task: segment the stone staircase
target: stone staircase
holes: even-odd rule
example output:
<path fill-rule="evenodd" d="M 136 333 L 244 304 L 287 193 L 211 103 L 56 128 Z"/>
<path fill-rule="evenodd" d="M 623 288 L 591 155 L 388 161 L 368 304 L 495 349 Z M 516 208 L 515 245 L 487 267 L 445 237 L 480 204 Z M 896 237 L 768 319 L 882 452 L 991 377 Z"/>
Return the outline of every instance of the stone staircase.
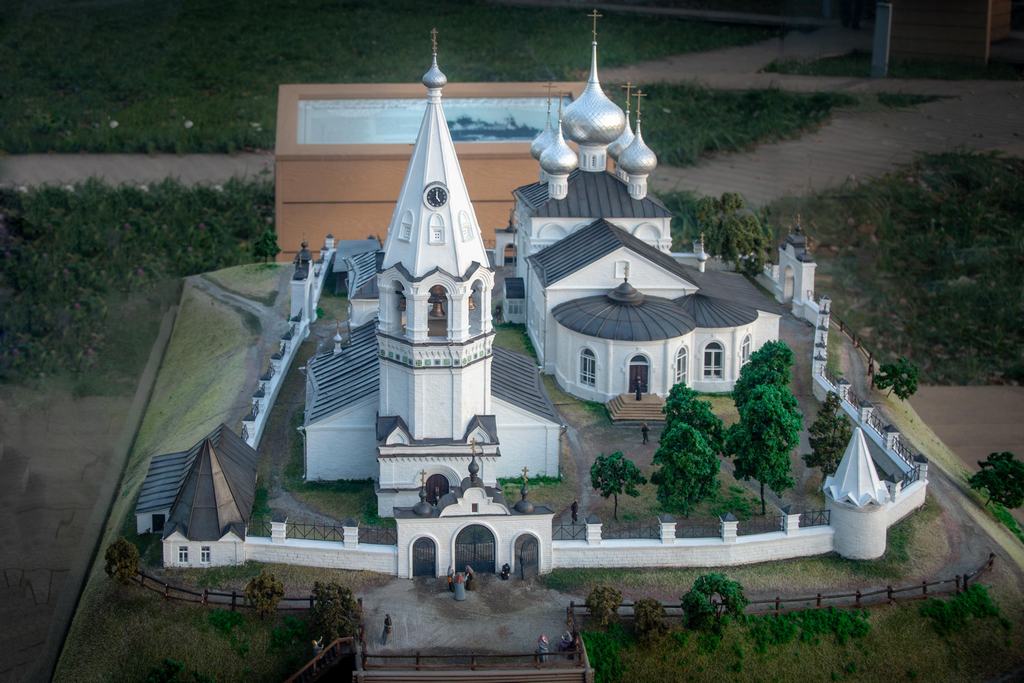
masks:
<path fill-rule="evenodd" d="M 622 394 L 609 401 L 606 405 L 613 422 L 660 423 L 664 421 L 664 415 L 662 411 L 665 401 L 656 394 L 642 394 L 640 402 L 635 400 L 635 394 Z"/>

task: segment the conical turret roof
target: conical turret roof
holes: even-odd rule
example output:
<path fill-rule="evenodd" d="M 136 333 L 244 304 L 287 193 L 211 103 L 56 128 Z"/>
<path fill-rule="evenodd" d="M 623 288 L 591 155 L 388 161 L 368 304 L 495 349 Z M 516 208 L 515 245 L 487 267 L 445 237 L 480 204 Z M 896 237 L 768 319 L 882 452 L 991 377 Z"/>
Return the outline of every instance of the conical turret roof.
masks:
<path fill-rule="evenodd" d="M 880 505 L 888 501 L 888 488 L 880 481 L 863 434 L 860 428 L 856 427 L 835 473 L 825 479 L 823 489 L 834 501 L 851 503 L 859 508 L 872 502 Z"/>

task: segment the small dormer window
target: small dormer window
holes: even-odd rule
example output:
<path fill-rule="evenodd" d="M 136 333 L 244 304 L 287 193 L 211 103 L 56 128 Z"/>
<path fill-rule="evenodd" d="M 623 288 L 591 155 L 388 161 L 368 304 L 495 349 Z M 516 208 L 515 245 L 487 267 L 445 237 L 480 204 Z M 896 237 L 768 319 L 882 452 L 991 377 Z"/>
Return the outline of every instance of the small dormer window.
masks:
<path fill-rule="evenodd" d="M 469 215 L 463 211 L 459 215 L 459 225 L 462 242 L 468 242 L 473 236 L 473 227 Z"/>
<path fill-rule="evenodd" d="M 399 229 L 399 240 L 408 241 L 411 239 L 411 235 L 413 223 L 413 215 L 411 211 L 407 210 L 402 217 Z"/>
<path fill-rule="evenodd" d="M 444 221 L 440 214 L 435 213 L 431 215 L 428 230 L 429 244 L 443 244 L 445 241 L 445 228 Z"/>
<path fill-rule="evenodd" d="M 479 512 L 479 504 L 477 503 L 472 503 L 471 506 L 472 512 L 475 513 Z"/>

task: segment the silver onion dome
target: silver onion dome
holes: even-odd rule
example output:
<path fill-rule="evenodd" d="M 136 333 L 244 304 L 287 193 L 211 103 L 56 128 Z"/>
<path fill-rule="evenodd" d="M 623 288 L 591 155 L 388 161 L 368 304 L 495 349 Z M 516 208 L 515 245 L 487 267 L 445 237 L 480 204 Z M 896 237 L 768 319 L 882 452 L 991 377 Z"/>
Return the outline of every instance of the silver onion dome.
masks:
<path fill-rule="evenodd" d="M 642 136 L 640 119 L 638 118 L 635 135 L 631 143 L 620 154 L 618 160 L 618 167 L 628 174 L 633 175 L 647 175 L 654 171 L 657 166 L 657 158 L 655 154 L 644 142 Z"/>
<path fill-rule="evenodd" d="M 608 146 L 607 152 L 617 163 L 622 152 L 630 145 L 634 138 L 630 122 L 630 113 L 628 109 L 626 111 L 626 125 L 619 137 Z"/>
<path fill-rule="evenodd" d="M 571 149 L 565 141 L 562 132 L 562 122 L 560 121 L 554 137 L 554 141 L 541 155 L 539 160 L 541 168 L 550 175 L 566 175 L 576 169 L 578 161 L 576 153 Z"/>
<path fill-rule="evenodd" d="M 447 79 L 445 75 L 439 68 L 437 62 L 437 56 L 435 51 L 432 58 L 432 64 L 428 71 L 423 75 L 422 80 L 423 85 L 430 89 L 439 89 L 444 87 L 447 83 Z"/>
<path fill-rule="evenodd" d="M 545 123 L 545 128 L 532 142 L 530 148 L 530 154 L 534 159 L 539 161 L 543 152 L 555 142 L 555 135 L 554 131 L 550 125 L 550 119 L 548 118 Z M 550 103 L 548 109 L 548 117 L 550 117 Z"/>
<path fill-rule="evenodd" d="M 597 42 L 592 42 L 592 62 L 589 80 L 582 94 L 569 105 L 562 120 L 566 137 L 579 144 L 594 145 L 607 145 L 619 138 L 627 124 L 624 112 L 605 95 L 598 80 L 597 67 Z"/>

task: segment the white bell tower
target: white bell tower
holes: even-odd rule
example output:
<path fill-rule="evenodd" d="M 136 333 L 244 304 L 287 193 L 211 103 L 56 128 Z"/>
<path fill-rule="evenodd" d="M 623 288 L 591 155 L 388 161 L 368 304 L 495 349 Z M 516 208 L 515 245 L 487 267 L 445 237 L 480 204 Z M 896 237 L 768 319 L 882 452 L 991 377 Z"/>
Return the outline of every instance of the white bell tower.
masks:
<path fill-rule="evenodd" d="M 388 434 L 378 434 L 380 457 L 443 447 L 445 453 L 470 456 L 470 441 L 475 438 L 480 456 L 496 452 L 496 440 L 474 429 L 475 417 L 493 415 L 491 400 L 491 358 L 493 335 L 490 301 L 494 278 L 444 114 L 441 92 L 447 81 L 437 64 L 436 30 L 432 64 L 422 79 L 427 89 L 427 106 L 388 231 L 382 270 L 378 277 L 380 307 L 377 330 L 380 368 L 379 418 L 390 425 Z"/>

